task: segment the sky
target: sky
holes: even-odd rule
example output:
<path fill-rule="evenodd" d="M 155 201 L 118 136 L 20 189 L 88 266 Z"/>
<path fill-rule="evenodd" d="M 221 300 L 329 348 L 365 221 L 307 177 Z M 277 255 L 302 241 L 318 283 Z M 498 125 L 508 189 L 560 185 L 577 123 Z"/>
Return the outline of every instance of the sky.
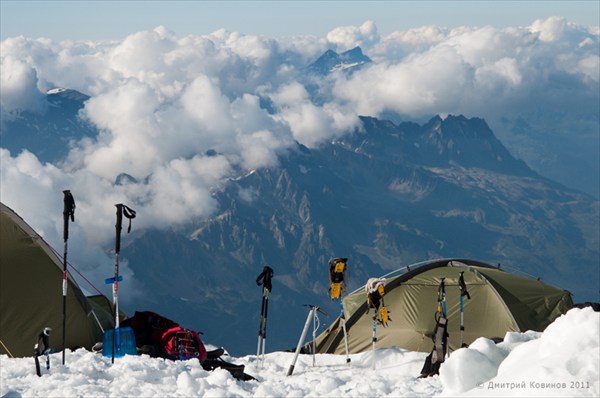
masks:
<path fill-rule="evenodd" d="M 305 35 L 323 35 L 338 26 L 359 25 L 368 20 L 375 21 L 381 33 L 386 34 L 419 26 L 434 25 L 451 28 L 466 25 L 503 27 L 510 26 L 527 26 L 534 20 L 560 15 L 575 23 L 590 26 L 599 25 L 600 4 L 597 0 L 576 1 L 405 1 L 65 1 L 1 0 L 0 25 L 1 40 L 21 35 L 34 38 L 43 37 L 55 40 L 91 40 L 118 39 L 136 31 L 151 30 L 160 25 L 164 25 L 179 36 L 194 34 L 208 34 L 219 29 L 253 35 L 282 36 Z"/>
<path fill-rule="evenodd" d="M 41 357 L 41 377 L 36 376 L 32 358 L 11 358 L 7 355 L 0 355 L 0 396 L 7 398 L 36 396 L 57 397 L 111 397 L 115 396 L 138 397 L 350 397 L 597 397 L 600 392 L 599 365 L 600 316 L 590 308 L 573 309 L 550 324 L 543 332 L 508 332 L 499 344 L 485 338 L 476 339 L 469 347 L 453 351 L 441 366 L 439 376 L 418 378 L 427 353 L 408 351 L 395 347 L 351 355 L 350 367 L 345 362 L 345 356 L 329 354 L 299 355 L 296 362 L 292 352 L 272 352 L 265 355 L 264 361 L 259 365 L 254 354 L 238 358 L 225 356 L 223 360 L 245 366 L 245 372 L 258 380 L 244 382 L 235 380 L 226 370 L 204 371 L 197 360 L 171 361 L 141 356 L 126 355 L 111 365 L 111 359 L 82 349 L 66 353 L 65 365 L 61 365 L 60 352 L 49 355 L 50 369 L 45 368 L 45 358 Z M 51 347 L 60 340 L 50 335 Z M 292 375 L 286 376 L 293 362 L 295 366 Z M 213 344 L 228 346 L 226 342 L 207 342 Z M 289 336 L 294 343 L 298 336 Z"/>

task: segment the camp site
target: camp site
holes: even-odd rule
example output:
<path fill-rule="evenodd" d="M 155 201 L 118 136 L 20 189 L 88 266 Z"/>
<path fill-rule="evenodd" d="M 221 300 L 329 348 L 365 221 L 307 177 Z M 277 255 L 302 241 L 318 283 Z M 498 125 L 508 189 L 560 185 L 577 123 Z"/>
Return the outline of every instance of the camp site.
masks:
<path fill-rule="evenodd" d="M 341 314 L 316 337 L 315 322 L 319 322 L 319 307 L 308 308 L 306 323 L 296 347 L 286 352 L 265 352 L 269 292 L 272 287 L 273 270 L 265 266 L 255 282 L 265 290 L 260 316 L 259 343 L 256 354 L 235 358 L 229 357 L 225 349 L 202 341 L 200 335 L 148 310 L 119 315 L 120 326 L 115 328 L 115 308 L 110 299 L 101 295 L 86 296 L 67 273 L 67 308 L 65 351 L 50 350 L 49 340 L 60 341 L 63 297 L 55 290 L 63 281 L 63 265 L 59 254 L 21 218 L 2 203 L 1 241 L 2 284 L 0 338 L 2 345 L 2 397 L 18 389 L 37 394 L 49 393 L 63 380 L 66 395 L 167 395 L 178 396 L 224 394 L 238 396 L 287 395 L 299 392 L 309 396 L 327 388 L 328 394 L 343 395 L 350 388 L 377 395 L 435 395 L 445 391 L 455 394 L 487 388 L 505 395 L 507 386 L 520 385 L 507 391 L 516 394 L 547 389 L 568 395 L 580 393 L 584 396 L 597 392 L 598 380 L 590 380 L 598 348 L 598 309 L 591 305 L 574 308 L 570 293 L 537 280 L 512 274 L 492 265 L 468 259 L 440 259 L 407 266 L 384 276 L 372 278 L 377 288 L 364 287 L 353 292 L 346 292 L 344 271 L 350 266 L 345 258 L 331 258 L 330 263 L 331 298 L 340 301 Z M 546 372 L 545 363 L 579 381 L 573 385 L 557 385 Z M 82 377 L 88 380 L 82 385 L 70 377 Z M 290 345 L 298 336 L 290 336 Z M 111 339 L 118 333 L 118 343 Z M 536 381 L 524 383 L 525 377 Z M 102 380 L 112 380 L 108 387 Z"/>

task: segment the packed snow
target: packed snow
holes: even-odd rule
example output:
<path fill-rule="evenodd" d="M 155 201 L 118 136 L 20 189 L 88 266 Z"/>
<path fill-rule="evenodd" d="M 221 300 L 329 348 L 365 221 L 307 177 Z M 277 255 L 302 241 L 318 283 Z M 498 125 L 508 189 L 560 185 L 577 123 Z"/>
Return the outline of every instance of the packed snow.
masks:
<path fill-rule="evenodd" d="M 583 396 L 600 397 L 600 313 L 586 308 L 572 310 L 560 317 L 543 332 L 507 333 L 503 342 L 496 344 L 489 339 L 479 338 L 468 347 L 454 351 L 441 367 L 440 375 L 423 379 L 417 378 L 427 354 L 391 348 L 351 355 L 349 366 L 344 355 L 299 355 L 292 376 L 286 376 L 294 358 L 294 352 L 275 352 L 266 354 L 264 362 L 257 362 L 256 356 L 224 357 L 228 362 L 246 365 L 246 373 L 256 377 L 256 381 L 238 381 L 225 370 L 205 371 L 196 360 L 172 361 L 141 356 L 126 356 L 114 360 L 82 349 L 66 353 L 66 364 L 62 365 L 62 353 L 50 354 L 50 370 L 46 369 L 42 358 L 42 377 L 36 376 L 33 358 L 10 358 L 6 355 L 0 355 L 0 394 L 1 398 L 38 396 L 51 397 L 106 397 L 110 396 L 169 397 L 217 396 L 222 397 L 354 397 L 375 396 L 379 397 L 420 396 Z M 375 354 L 376 370 L 371 369 Z"/>

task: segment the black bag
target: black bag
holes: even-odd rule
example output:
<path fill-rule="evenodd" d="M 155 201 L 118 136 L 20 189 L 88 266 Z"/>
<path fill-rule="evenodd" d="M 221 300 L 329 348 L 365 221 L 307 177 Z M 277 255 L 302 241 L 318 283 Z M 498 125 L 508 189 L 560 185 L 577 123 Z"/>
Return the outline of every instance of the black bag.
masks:
<path fill-rule="evenodd" d="M 434 346 L 431 352 L 426 359 L 423 368 L 422 367 L 420 378 L 423 378 L 439 374 L 439 370 L 442 362 L 444 362 L 447 351 L 447 340 L 448 336 L 447 329 L 447 318 L 440 317 L 437 323 L 435 332 L 433 336 Z"/>

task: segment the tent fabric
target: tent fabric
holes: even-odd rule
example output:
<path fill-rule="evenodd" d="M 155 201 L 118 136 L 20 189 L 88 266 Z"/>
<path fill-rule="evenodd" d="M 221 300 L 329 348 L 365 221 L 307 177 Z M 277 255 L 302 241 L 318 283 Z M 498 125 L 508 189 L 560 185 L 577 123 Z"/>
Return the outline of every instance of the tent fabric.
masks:
<path fill-rule="evenodd" d="M 62 259 L 57 256 L 49 245 L 20 217 L 11 209 L 0 203 L 1 210 L 0 223 L 0 342 L 0 353 L 18 357 L 31 356 L 38 336 L 45 326 L 51 328 L 50 342 L 51 346 L 58 349 L 62 348 L 62 328 L 63 308 L 62 283 L 63 268 Z M 82 292 L 69 273 L 67 280 L 67 296 L 66 347 L 72 349 L 83 347 L 90 349 L 97 342 L 102 340 L 102 329 L 114 328 L 113 320 L 100 306 L 91 304 Z"/>
<path fill-rule="evenodd" d="M 432 336 L 436 323 L 435 315 L 440 281 L 444 277 L 447 304 L 449 343 L 450 350 L 460 349 L 460 291 L 458 281 L 461 270 L 471 299 L 464 298 L 464 343 L 469 344 L 479 337 L 502 339 L 507 332 L 532 330 L 541 331 L 557 317 L 570 309 L 573 305 L 570 293 L 539 281 L 512 274 L 478 261 L 459 259 L 444 259 L 429 262 L 417 267 L 408 266 L 409 272 L 386 280 L 384 301 L 390 312 L 391 321 L 387 327 L 377 326 L 377 348 L 395 346 L 414 351 L 430 352 L 433 346 Z M 364 289 L 359 289 L 343 299 L 349 350 L 351 354 L 372 349 L 373 313 L 368 308 Z M 337 318 L 316 340 L 317 352 L 344 354 L 345 349 L 341 318 Z"/>

